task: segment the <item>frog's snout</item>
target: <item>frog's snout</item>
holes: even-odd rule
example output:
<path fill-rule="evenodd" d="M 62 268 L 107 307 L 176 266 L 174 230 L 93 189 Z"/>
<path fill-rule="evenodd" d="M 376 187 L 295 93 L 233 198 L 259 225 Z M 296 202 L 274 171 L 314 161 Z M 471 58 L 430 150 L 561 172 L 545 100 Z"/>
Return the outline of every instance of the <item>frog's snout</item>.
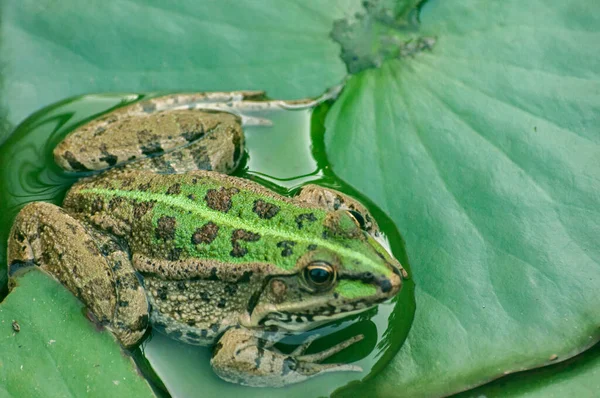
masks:
<path fill-rule="evenodd" d="M 381 288 L 381 293 L 386 297 L 393 297 L 399 291 L 402 286 L 402 277 L 399 270 L 392 266 L 393 272 L 390 276 L 379 283 L 379 287 Z"/>

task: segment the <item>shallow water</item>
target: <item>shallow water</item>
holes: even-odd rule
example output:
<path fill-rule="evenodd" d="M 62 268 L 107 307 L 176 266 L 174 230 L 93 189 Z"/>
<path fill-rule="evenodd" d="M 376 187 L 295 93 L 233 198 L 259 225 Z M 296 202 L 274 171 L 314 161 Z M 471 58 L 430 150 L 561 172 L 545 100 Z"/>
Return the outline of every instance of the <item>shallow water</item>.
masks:
<path fill-rule="evenodd" d="M 415 308 L 412 282 L 409 280 L 395 299 L 359 315 L 316 330 L 323 337 L 315 342 L 309 351 L 318 351 L 360 333 L 365 335 L 364 340 L 334 356 L 326 362 L 352 362 L 365 370 L 361 373 L 343 372 L 323 375 L 303 383 L 281 389 L 254 389 L 227 383 L 219 379 L 209 367 L 210 348 L 182 344 L 157 333 L 151 333 L 147 340 L 132 353 L 144 374 L 161 394 L 177 397 L 204 395 L 228 397 L 243 394 L 247 397 L 271 396 L 308 397 L 329 395 L 338 388 L 360 379 L 384 366 L 398 350 L 406 337 L 411 324 Z M 52 149 L 73 128 L 114 108 L 149 96 L 133 94 L 112 94 L 108 95 L 90 95 L 69 99 L 42 109 L 26 119 L 0 148 L 0 259 L 0 286 L 6 287 L 6 240 L 11 223 L 21 207 L 32 201 L 44 201 L 59 204 L 72 183 L 85 174 L 65 173 L 53 163 Z M 391 220 L 368 200 L 334 175 L 327 161 L 323 142 L 324 120 L 330 104 L 326 102 L 312 109 L 262 111 L 251 115 L 267 118 L 273 122 L 272 126 L 250 126 L 244 128 L 246 136 L 246 155 L 235 175 L 255 180 L 284 195 L 292 195 L 297 188 L 310 181 L 340 190 L 361 200 L 369 209 L 377 220 L 396 258 L 409 269 L 402 239 Z M 284 342 L 291 348 L 305 339 L 307 334 L 287 338 Z"/>

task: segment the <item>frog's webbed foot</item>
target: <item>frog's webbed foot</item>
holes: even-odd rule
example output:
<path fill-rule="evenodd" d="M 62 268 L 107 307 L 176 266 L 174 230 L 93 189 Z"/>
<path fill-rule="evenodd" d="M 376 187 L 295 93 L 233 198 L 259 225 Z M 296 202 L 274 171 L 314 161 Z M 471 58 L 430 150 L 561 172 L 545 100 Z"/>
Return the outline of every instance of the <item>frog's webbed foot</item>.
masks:
<path fill-rule="evenodd" d="M 26 205 L 17 216 L 9 235 L 8 252 L 9 274 L 11 275 L 24 266 L 37 266 L 55 277 L 81 300 L 94 315 L 100 323 L 110 328 L 123 345 L 130 346 L 140 340 L 146 330 L 148 322 L 148 306 L 145 294 L 137 278 L 126 253 L 111 239 L 93 231 L 55 205 L 42 202 L 36 202 Z"/>
<path fill-rule="evenodd" d="M 361 367 L 345 364 L 323 364 L 319 363 L 362 339 L 364 335 L 358 335 L 325 350 L 314 354 L 303 354 L 315 338 L 310 338 L 291 353 L 286 355 L 267 345 L 265 341 L 254 335 L 251 331 L 241 328 L 229 329 L 221 338 L 217 344 L 210 363 L 217 375 L 227 381 L 257 387 L 279 387 L 303 381 L 323 373 L 341 371 L 362 371 Z"/>

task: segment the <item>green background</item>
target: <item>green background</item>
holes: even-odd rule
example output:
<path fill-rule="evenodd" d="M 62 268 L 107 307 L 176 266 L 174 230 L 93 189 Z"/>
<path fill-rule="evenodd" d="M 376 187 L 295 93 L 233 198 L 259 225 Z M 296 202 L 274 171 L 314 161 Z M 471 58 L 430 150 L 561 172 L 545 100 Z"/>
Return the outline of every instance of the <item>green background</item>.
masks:
<path fill-rule="evenodd" d="M 563 360 L 592 346 L 599 338 L 600 308 L 599 184 L 600 180 L 600 2 L 549 0 L 543 1 L 431 0 L 420 5 L 420 13 L 405 11 L 416 4 L 405 2 L 314 1 L 208 2 L 177 2 L 108 1 L 94 5 L 71 1 L 5 1 L 0 4 L 0 114 L 4 136 L 29 114 L 53 102 L 80 93 L 120 91 L 266 89 L 272 98 L 298 98 L 317 95 L 346 78 L 348 68 L 354 73 L 325 118 L 325 147 L 332 171 L 370 199 L 392 218 L 404 238 L 416 285 L 417 314 L 407 341 L 388 367 L 350 392 L 368 391 L 383 396 L 430 396 L 452 394 L 509 373 Z M 597 360 L 583 358 L 558 371 L 531 375 L 532 385 L 565 388 L 570 378 L 590 387 L 589 396 L 599 393 L 592 383 Z M 520 395 L 527 379 L 507 380 L 504 389 Z"/>

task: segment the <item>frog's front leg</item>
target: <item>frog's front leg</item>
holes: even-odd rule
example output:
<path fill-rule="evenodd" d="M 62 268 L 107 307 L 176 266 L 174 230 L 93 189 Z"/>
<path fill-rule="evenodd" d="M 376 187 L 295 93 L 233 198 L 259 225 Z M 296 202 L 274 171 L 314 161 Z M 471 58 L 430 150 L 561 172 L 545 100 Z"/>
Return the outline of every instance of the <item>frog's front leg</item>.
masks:
<path fill-rule="evenodd" d="M 16 218 L 10 233 L 8 244 L 9 273 L 13 275 L 19 268 L 35 265 L 54 276 L 73 293 L 78 296 L 101 323 L 109 327 L 124 346 L 131 346 L 141 339 L 148 325 L 148 306 L 145 294 L 136 276 L 127 254 L 112 238 L 87 228 L 80 222 L 55 205 L 42 202 L 34 202 L 23 208 Z"/>
<path fill-rule="evenodd" d="M 218 376 L 227 381 L 255 387 L 279 387 L 300 382 L 323 373 L 339 371 L 362 371 L 360 367 L 344 364 L 322 364 L 318 363 L 362 339 L 363 335 L 358 335 L 321 352 L 307 355 L 303 353 L 313 340 L 311 339 L 289 354 L 281 353 L 272 346 L 273 342 L 267 342 L 248 329 L 236 328 L 226 331 L 216 345 L 211 361 L 212 368 Z"/>

